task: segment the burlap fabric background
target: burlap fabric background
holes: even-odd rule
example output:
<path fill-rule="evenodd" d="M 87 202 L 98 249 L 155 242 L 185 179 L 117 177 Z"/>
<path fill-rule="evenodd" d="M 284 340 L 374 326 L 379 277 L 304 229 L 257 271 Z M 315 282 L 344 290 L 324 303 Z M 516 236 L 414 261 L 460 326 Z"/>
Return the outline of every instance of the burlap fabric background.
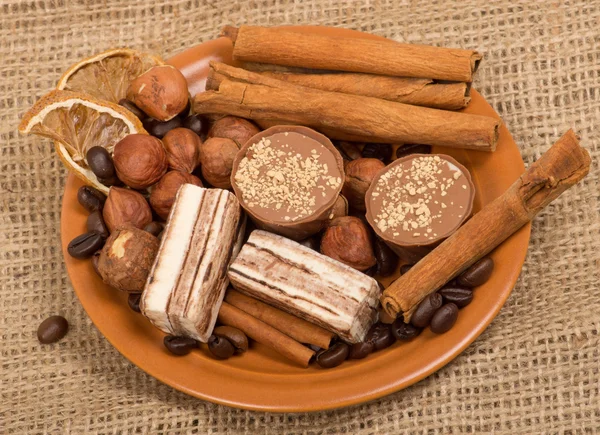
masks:
<path fill-rule="evenodd" d="M 600 0 L 551 1 L 441 0 L 425 4 L 373 0 L 369 2 L 261 0 L 246 3 L 230 1 L 181 1 L 145 2 L 44 0 L 35 1 L 1 0 L 0 13 L 0 291 L 1 372 L 0 433 L 267 433 L 274 434 L 401 433 L 448 433 L 471 432 L 522 433 L 597 432 L 600 428 L 600 215 L 600 143 Z M 353 28 L 404 41 L 476 48 L 486 54 L 475 85 L 502 116 L 519 145 L 526 165 L 538 158 L 568 127 L 574 127 L 595 159 L 588 179 L 555 202 L 535 220 L 528 257 L 518 284 L 500 315 L 478 340 L 448 366 L 409 389 L 361 406 L 313 414 L 271 414 L 236 410 L 190 398 L 158 382 L 125 360 L 95 329 L 76 298 L 67 277 L 59 246 L 59 223 L 62 192 L 66 173 L 47 140 L 19 137 L 16 128 L 21 114 L 41 95 L 54 86 L 62 71 L 76 60 L 110 47 L 127 46 L 154 51 L 167 56 L 213 37 L 225 23 L 284 24 L 321 24 Z M 38 323 L 48 315 L 61 313 L 71 321 L 71 333 L 57 345 L 41 347 L 34 336 Z"/>

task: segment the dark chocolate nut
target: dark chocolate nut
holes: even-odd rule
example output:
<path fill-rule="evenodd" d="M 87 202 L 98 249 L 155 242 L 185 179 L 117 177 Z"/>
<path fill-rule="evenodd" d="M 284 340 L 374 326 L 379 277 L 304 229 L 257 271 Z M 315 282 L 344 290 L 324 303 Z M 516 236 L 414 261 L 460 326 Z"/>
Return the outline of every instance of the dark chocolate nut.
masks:
<path fill-rule="evenodd" d="M 248 339 L 244 332 L 236 328 L 229 326 L 219 326 L 213 329 L 213 335 L 224 338 L 230 341 L 234 347 L 236 353 L 242 353 L 248 350 Z"/>
<path fill-rule="evenodd" d="M 375 274 L 385 277 L 390 275 L 394 273 L 397 267 L 399 260 L 398 256 L 391 249 L 387 244 L 378 238 L 375 238 L 375 241 L 373 245 L 374 249 L 374 254 L 377 260 Z"/>
<path fill-rule="evenodd" d="M 207 135 L 209 123 L 207 119 L 200 115 L 189 115 L 183 122 L 183 127 L 187 128 L 195 132 L 199 137 L 203 138 Z"/>
<path fill-rule="evenodd" d="M 88 165 L 92 171 L 98 178 L 105 179 L 109 179 L 115 176 L 115 168 L 111 157 L 108 151 L 103 146 L 93 146 L 86 152 L 86 158 Z"/>
<path fill-rule="evenodd" d="M 411 324 L 419 328 L 424 328 L 428 326 L 434 314 L 442 305 L 443 299 L 438 293 L 434 293 L 429 295 L 424 299 L 420 303 L 414 312 L 411 319 Z"/>
<path fill-rule="evenodd" d="M 141 313 L 140 307 L 140 303 L 142 294 L 140 293 L 130 293 L 128 296 L 128 304 L 130 308 L 134 311 L 138 313 Z"/>
<path fill-rule="evenodd" d="M 101 251 L 102 250 L 97 250 L 93 255 L 91 259 L 92 265 L 94 270 L 98 276 L 101 276 L 98 268 L 98 264 Z"/>
<path fill-rule="evenodd" d="M 97 251 L 103 247 L 105 240 L 100 234 L 94 233 L 85 233 L 73 239 L 68 245 L 67 249 L 69 254 L 74 258 L 83 259 L 91 257 Z"/>
<path fill-rule="evenodd" d="M 413 154 L 431 154 L 431 146 L 422 144 L 406 144 L 399 147 L 396 151 L 396 157 L 399 158 L 407 156 Z"/>
<path fill-rule="evenodd" d="M 165 336 L 163 341 L 164 345 L 170 353 L 180 356 L 186 355 L 190 353 L 194 349 L 198 347 L 198 343 L 195 339 L 187 337 L 180 337 L 169 335 Z"/>
<path fill-rule="evenodd" d="M 390 346 L 395 343 L 395 338 L 391 331 L 390 325 L 379 322 L 372 326 L 365 337 L 365 341 L 373 343 L 375 350 L 381 350 L 386 348 Z"/>
<path fill-rule="evenodd" d="M 94 232 L 101 235 L 105 239 L 110 235 L 109 231 L 105 224 L 101 211 L 98 210 L 93 212 L 88 216 L 87 221 L 87 228 L 88 232 Z"/>
<path fill-rule="evenodd" d="M 375 350 L 375 345 L 371 342 L 365 341 L 363 342 L 356 343 L 351 346 L 348 358 L 351 359 L 363 359 Z"/>
<path fill-rule="evenodd" d="M 67 320 L 61 316 L 55 315 L 47 318 L 40 324 L 37 330 L 37 337 L 41 344 L 48 344 L 56 342 L 63 338 L 68 331 L 69 327 Z"/>
<path fill-rule="evenodd" d="M 393 150 L 391 144 L 377 143 L 367 143 L 364 147 L 362 151 L 362 157 L 367 158 L 374 158 L 379 160 L 383 162 L 388 162 L 391 158 Z"/>
<path fill-rule="evenodd" d="M 408 341 L 418 336 L 422 331 L 422 329 L 414 326 L 415 325 L 405 323 L 401 317 L 396 319 L 392 325 L 391 329 L 392 333 L 397 340 L 404 341 Z"/>
<path fill-rule="evenodd" d="M 336 142 L 336 146 L 340 152 L 340 153 L 345 160 L 349 160 L 351 161 L 362 157 L 360 145 L 359 143 L 343 141 Z"/>
<path fill-rule="evenodd" d="M 458 308 L 462 308 L 468 305 L 472 301 L 473 297 L 473 293 L 472 289 L 467 288 L 458 286 L 447 286 L 443 288 L 437 292 L 442 296 L 445 303 L 454 303 Z"/>
<path fill-rule="evenodd" d="M 400 267 L 400 271 L 401 275 L 403 275 L 409 271 L 414 265 L 415 264 L 405 264 Z"/>
<path fill-rule="evenodd" d="M 125 108 L 135 115 L 138 119 L 142 120 L 148 117 L 147 116 L 140 108 L 139 108 L 132 102 L 124 98 L 124 99 L 119 100 L 118 104 Z"/>
<path fill-rule="evenodd" d="M 318 353 L 316 357 L 316 361 L 319 366 L 323 368 L 332 368 L 338 366 L 347 359 L 349 354 L 350 348 L 346 343 L 341 342 L 337 342 L 328 349 L 322 351 Z"/>
<path fill-rule="evenodd" d="M 208 346 L 209 350 L 213 356 L 217 359 L 227 359 L 232 356 L 235 352 L 235 348 L 233 344 L 226 338 L 212 334 L 208 341 Z"/>
<path fill-rule="evenodd" d="M 78 189 L 77 198 L 79 203 L 89 212 L 101 210 L 106 200 L 106 196 L 102 192 L 95 188 L 90 186 L 83 186 Z"/>
<path fill-rule="evenodd" d="M 458 307 L 453 303 L 449 303 L 444 305 L 436 311 L 431 320 L 430 324 L 430 328 L 433 333 L 440 334 L 446 332 L 454 325 L 457 319 L 458 313 Z"/>
<path fill-rule="evenodd" d="M 494 267 L 494 263 L 491 257 L 484 257 L 462 272 L 457 278 L 457 283 L 460 285 L 473 288 L 484 284 L 490 277 Z"/>
<path fill-rule="evenodd" d="M 162 139 L 170 130 L 181 127 L 183 123 L 180 117 L 177 116 L 170 120 L 162 122 L 152 118 L 148 118 L 143 121 L 143 125 L 146 131 L 151 135 Z"/>
<path fill-rule="evenodd" d="M 315 236 L 307 238 L 301 241 L 300 244 L 309 248 L 315 251 L 319 252 L 320 248 L 320 238 L 316 236 Z"/>
<path fill-rule="evenodd" d="M 162 223 L 155 221 L 153 221 L 144 227 L 144 231 L 148 232 L 153 235 L 157 236 L 162 232 L 164 227 Z"/>

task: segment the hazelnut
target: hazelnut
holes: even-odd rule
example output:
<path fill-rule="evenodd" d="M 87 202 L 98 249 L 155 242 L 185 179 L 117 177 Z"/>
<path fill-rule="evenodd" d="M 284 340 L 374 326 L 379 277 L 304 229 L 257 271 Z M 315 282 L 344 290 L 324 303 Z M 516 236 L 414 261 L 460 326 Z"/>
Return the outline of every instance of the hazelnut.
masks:
<path fill-rule="evenodd" d="M 330 213 L 329 218 L 330 222 L 339 217 L 348 216 L 348 201 L 343 195 L 339 195 Z"/>
<path fill-rule="evenodd" d="M 233 116 L 226 116 L 214 122 L 209 131 L 207 137 L 216 137 L 232 139 L 242 146 L 252 137 L 256 134 L 260 132 L 260 129 L 253 123 L 245 119 Z"/>
<path fill-rule="evenodd" d="M 117 289 L 128 292 L 141 292 L 144 288 L 148 276 L 152 267 L 159 248 L 159 240 L 148 232 L 132 227 L 126 227 L 115 230 L 110 236 L 100 254 L 98 261 L 98 271 L 104 282 Z"/>
<path fill-rule="evenodd" d="M 168 65 L 162 65 L 153 67 L 139 76 L 130 83 L 126 93 L 127 99 L 131 101 L 147 115 L 160 121 L 166 121 L 170 120 L 184 110 L 189 102 L 189 96 L 187 82 L 185 78 L 181 72 L 172 66 Z"/>
<path fill-rule="evenodd" d="M 345 179 L 342 191 L 343 195 L 347 198 L 351 207 L 357 210 L 363 211 L 366 209 L 365 202 L 365 194 L 374 178 L 379 171 L 386 166 L 383 162 L 374 158 L 359 158 L 350 162 L 345 165 Z"/>
<path fill-rule="evenodd" d="M 150 204 L 153 210 L 163 219 L 167 219 L 170 211 L 175 200 L 176 195 L 182 184 L 193 184 L 198 186 L 202 186 L 201 180 L 197 177 L 186 172 L 176 171 L 171 171 L 166 173 L 156 185 L 152 189 L 150 196 Z"/>
<path fill-rule="evenodd" d="M 239 144 L 232 139 L 214 137 L 206 140 L 201 146 L 200 150 L 201 172 L 206 181 L 215 187 L 225 189 L 231 188 L 231 182 L 230 180 L 234 158 L 240 148 Z"/>
<path fill-rule="evenodd" d="M 145 198 L 139 193 L 130 189 L 115 187 L 111 187 L 103 209 L 103 217 L 106 225 L 111 232 L 120 227 L 130 225 L 139 228 L 143 228 L 152 221 L 152 212 Z"/>
<path fill-rule="evenodd" d="M 376 264 L 376 259 L 374 255 L 371 239 L 368 228 L 360 218 L 349 216 L 335 218 L 325 231 L 321 241 L 321 253 L 341 262 L 360 271 L 366 270 Z"/>
<path fill-rule="evenodd" d="M 172 169 L 184 172 L 190 173 L 197 167 L 199 160 L 199 150 L 202 142 L 199 136 L 191 130 L 186 128 L 175 128 L 167 133 L 162 140 L 167 156 L 168 166 Z"/>
<path fill-rule="evenodd" d="M 114 146 L 113 161 L 117 172 L 118 178 L 128 186 L 135 189 L 144 189 L 154 184 L 166 173 L 168 166 L 167 155 L 161 141 L 155 137 L 143 134 L 131 134 L 126 136 Z"/>

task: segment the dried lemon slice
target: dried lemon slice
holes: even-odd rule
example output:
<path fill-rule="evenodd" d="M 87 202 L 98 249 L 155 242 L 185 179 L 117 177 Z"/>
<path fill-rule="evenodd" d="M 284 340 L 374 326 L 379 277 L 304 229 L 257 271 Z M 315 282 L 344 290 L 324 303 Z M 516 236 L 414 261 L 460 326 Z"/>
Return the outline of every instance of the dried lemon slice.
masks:
<path fill-rule="evenodd" d="M 88 149 L 94 146 L 101 146 L 107 149 L 111 155 L 115 144 L 128 134 L 139 133 L 146 134 L 141 122 L 136 116 L 121 106 L 105 101 L 95 99 L 85 94 L 66 91 L 54 90 L 42 97 L 24 116 L 19 127 L 19 131 L 24 134 L 34 134 L 54 139 L 55 148 L 62 162 L 81 179 L 104 192 L 108 192 L 108 187 L 100 183 L 88 166 L 85 157 Z"/>
<path fill-rule="evenodd" d="M 163 60 L 156 56 L 130 49 L 112 49 L 83 60 L 71 66 L 60 79 L 56 89 L 82 92 L 95 98 L 116 103 L 121 99 L 125 98 L 127 89 L 131 81 L 154 66 L 164 64 Z"/>

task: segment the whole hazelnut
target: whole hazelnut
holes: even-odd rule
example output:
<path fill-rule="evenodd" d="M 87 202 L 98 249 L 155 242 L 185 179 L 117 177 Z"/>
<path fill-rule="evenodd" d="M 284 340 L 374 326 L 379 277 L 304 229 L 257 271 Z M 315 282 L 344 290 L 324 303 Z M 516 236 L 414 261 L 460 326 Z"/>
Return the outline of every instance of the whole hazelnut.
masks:
<path fill-rule="evenodd" d="M 213 137 L 205 141 L 200 148 L 200 158 L 202 175 L 208 183 L 215 187 L 225 189 L 231 188 L 231 182 L 230 180 L 234 158 L 240 148 L 239 144 L 233 140 L 228 138 Z"/>
<path fill-rule="evenodd" d="M 148 276 L 152 267 L 159 248 L 159 240 L 148 232 L 132 227 L 126 227 L 115 230 L 110 236 L 100 254 L 98 261 L 98 271 L 104 282 L 117 289 L 128 292 L 141 292 L 144 288 Z"/>
<path fill-rule="evenodd" d="M 215 121 L 209 131 L 207 137 L 215 137 L 228 138 L 234 140 L 242 147 L 251 137 L 260 132 L 260 129 L 253 123 L 245 119 L 233 116 L 226 116 Z"/>
<path fill-rule="evenodd" d="M 366 209 L 365 202 L 365 194 L 374 178 L 379 171 L 386 166 L 383 162 L 374 158 L 359 158 L 350 162 L 345 165 L 345 179 L 342 191 L 343 195 L 347 198 L 351 207 L 357 210 L 363 211 Z"/>
<path fill-rule="evenodd" d="M 115 187 L 111 187 L 103 209 L 103 217 L 106 225 L 111 232 L 120 227 L 130 225 L 139 228 L 143 228 L 152 221 L 152 212 L 145 198 L 139 193 L 130 189 Z"/>
<path fill-rule="evenodd" d="M 168 65 L 155 66 L 139 76 L 130 83 L 126 93 L 127 99 L 131 101 L 147 115 L 160 121 L 168 121 L 176 116 L 185 109 L 189 101 L 189 96 L 187 82 L 185 78 L 181 72 L 172 66 Z"/>
<path fill-rule="evenodd" d="M 180 171 L 190 173 L 195 169 L 199 162 L 199 152 L 201 143 L 201 139 L 196 133 L 189 129 L 185 128 L 176 128 L 171 130 L 163 137 L 162 142 L 167 155 L 168 164 L 169 168 Z"/>
<path fill-rule="evenodd" d="M 160 139 L 144 134 L 131 134 L 126 136 L 115 145 L 113 153 L 113 161 L 117 172 L 118 178 L 128 186 L 135 189 L 144 189 L 154 184 L 166 173 L 168 166 L 167 155 Z"/>
<path fill-rule="evenodd" d="M 325 231 L 321 241 L 321 253 L 341 262 L 360 271 L 364 271 L 376 264 L 376 259 L 374 255 L 373 248 L 369 231 L 364 223 L 358 218 L 350 216 L 335 218 Z"/>
<path fill-rule="evenodd" d="M 184 184 L 193 184 L 197 186 L 202 186 L 201 180 L 197 177 L 186 172 L 176 171 L 171 171 L 166 173 L 156 185 L 152 189 L 150 196 L 150 204 L 153 210 L 163 219 L 167 219 L 179 189 Z"/>
<path fill-rule="evenodd" d="M 347 216 L 349 209 L 347 199 L 343 195 L 339 195 L 335 202 L 333 207 L 331 210 L 329 217 L 330 222 L 339 217 Z"/>

